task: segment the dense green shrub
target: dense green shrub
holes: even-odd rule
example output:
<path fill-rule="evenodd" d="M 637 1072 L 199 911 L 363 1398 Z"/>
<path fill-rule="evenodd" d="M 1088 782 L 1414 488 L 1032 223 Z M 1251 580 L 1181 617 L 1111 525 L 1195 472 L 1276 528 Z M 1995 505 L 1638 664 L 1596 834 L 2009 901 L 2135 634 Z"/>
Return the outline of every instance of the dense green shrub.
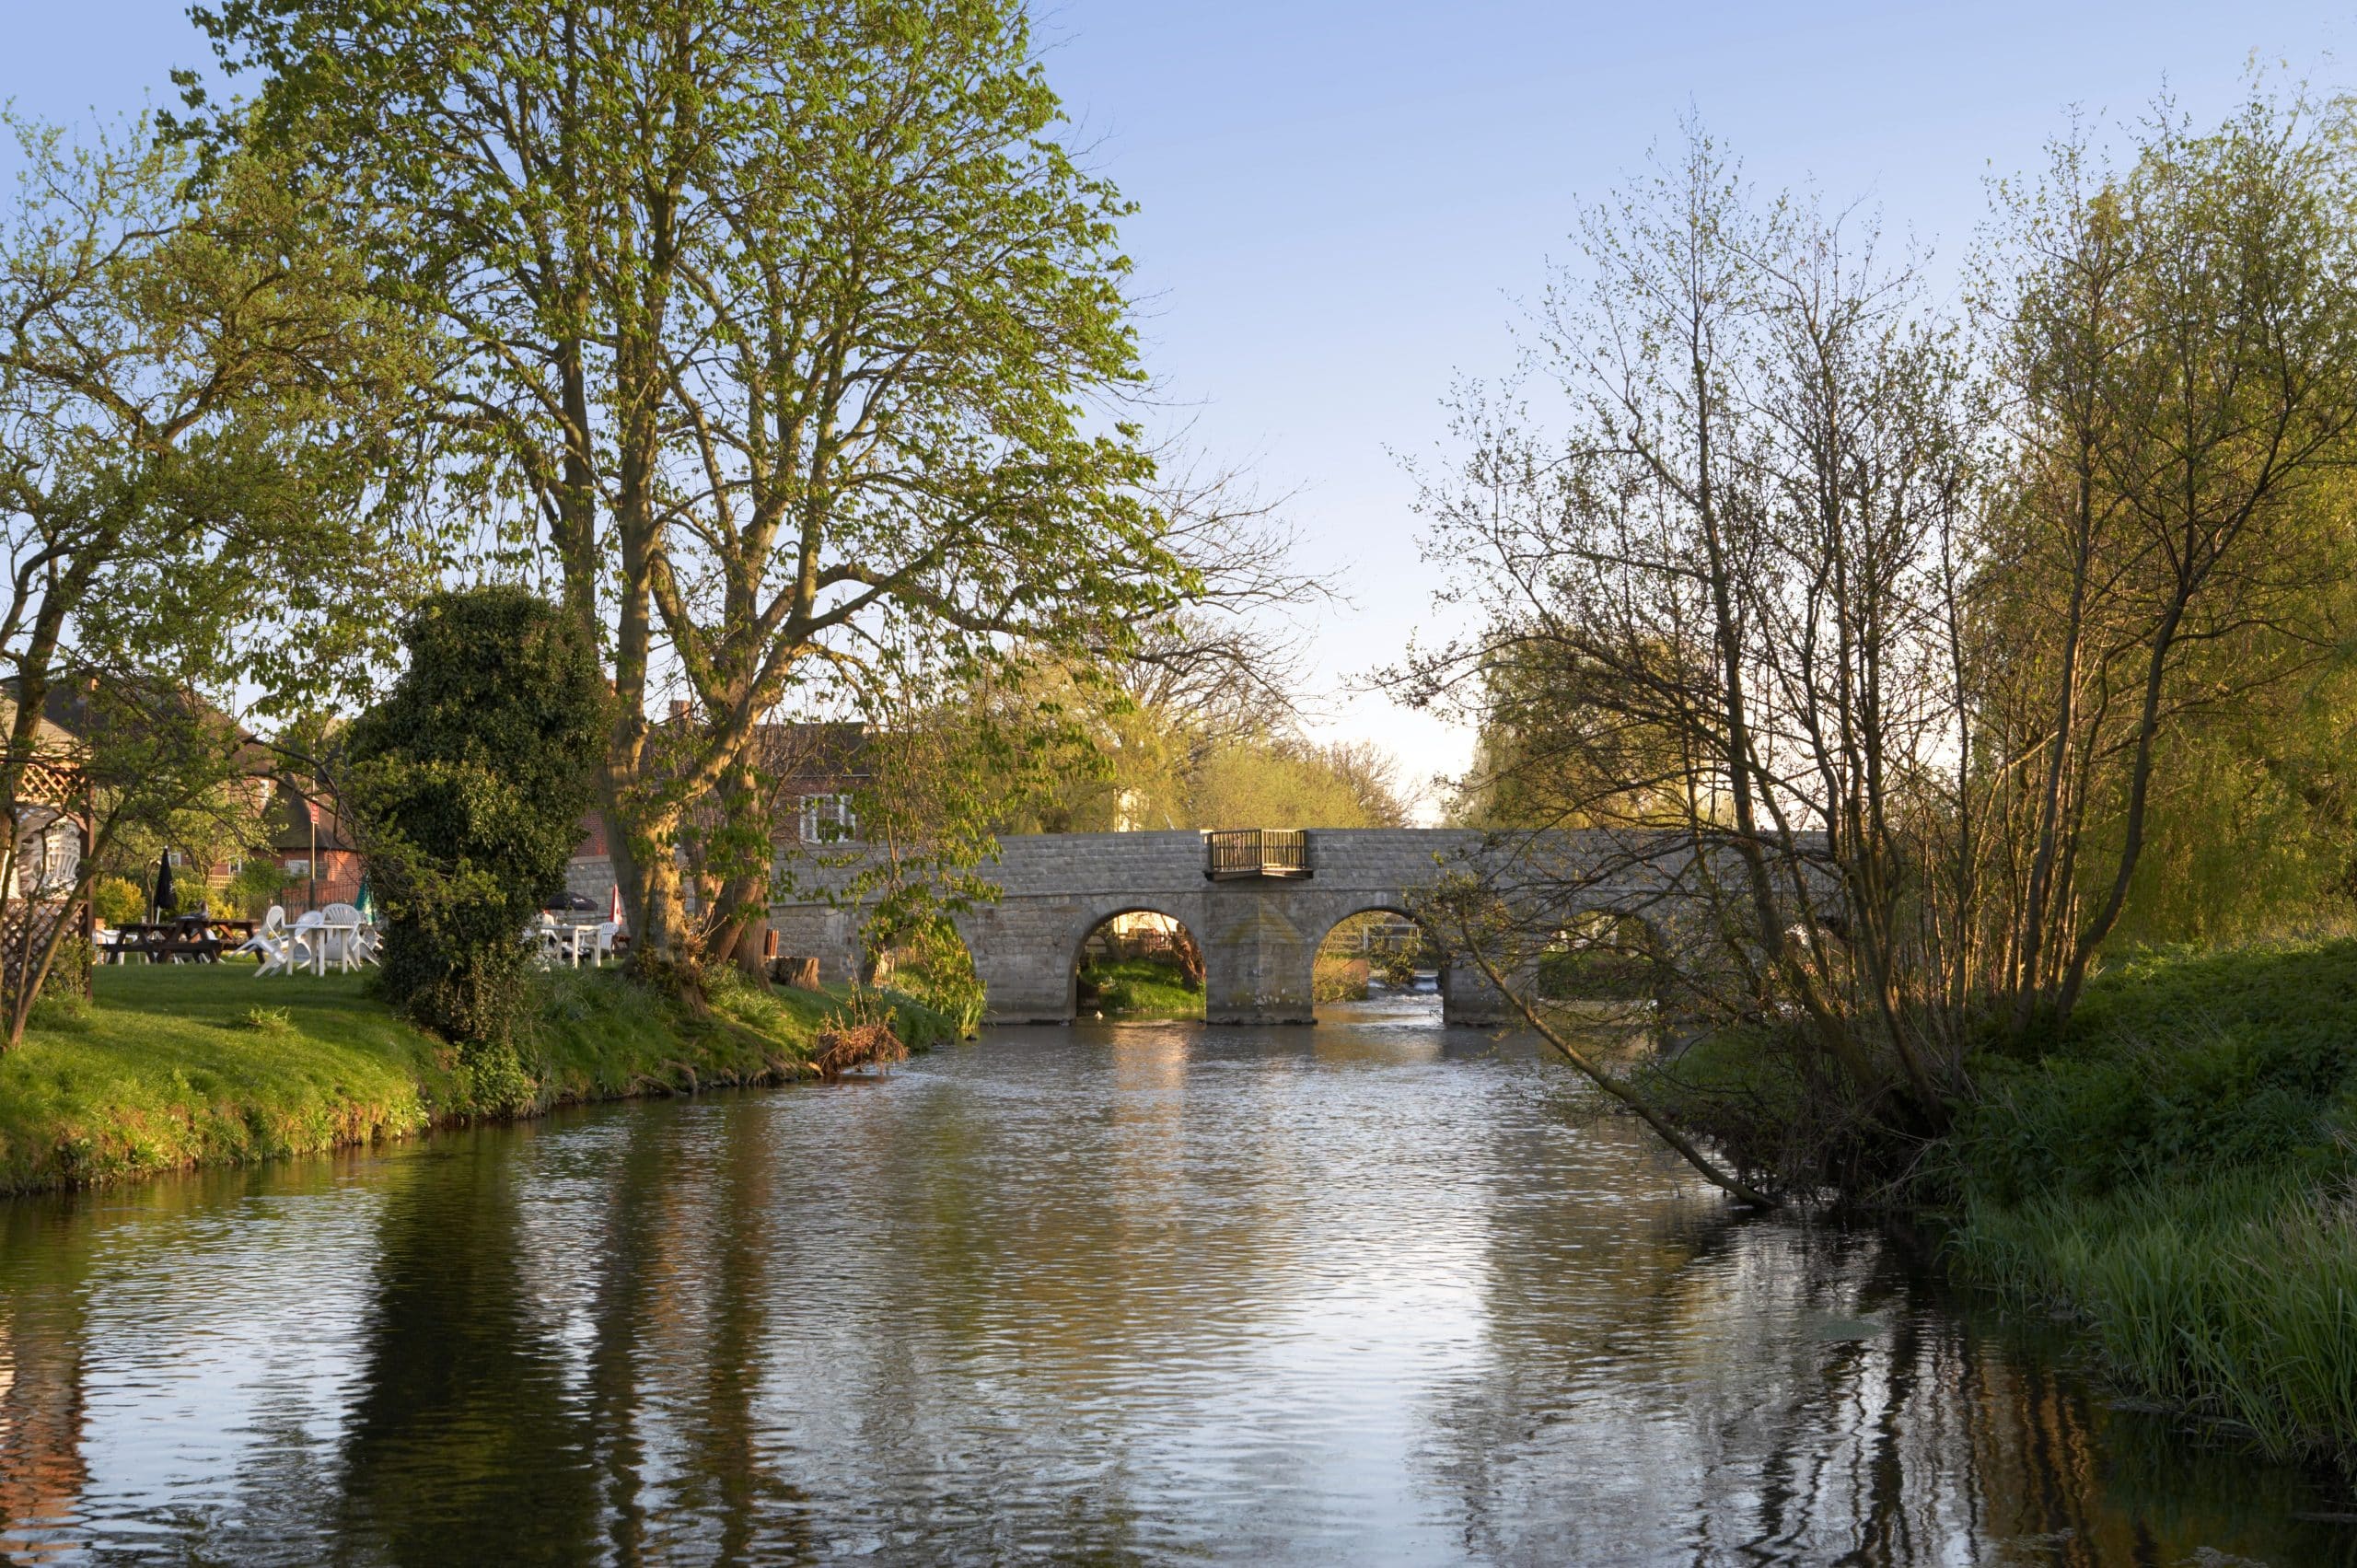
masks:
<path fill-rule="evenodd" d="M 519 589 L 489 588 L 430 598 L 404 632 L 410 665 L 389 695 L 355 723 L 348 738 L 346 791 L 388 923 L 382 977 L 387 997 L 421 1024 L 462 1044 L 462 1072 L 479 1103 L 520 1105 L 533 1088 L 510 1043 L 523 1010 L 528 951 L 518 938 L 547 898 L 559 889 L 590 794 L 591 767 L 603 743 L 610 700 L 591 646 L 548 604 Z"/>
<path fill-rule="evenodd" d="M 215 905 L 227 912 L 260 919 L 279 897 L 287 880 L 280 866 L 267 859 L 248 860 L 229 882 Z"/>
<path fill-rule="evenodd" d="M 2051 1193 L 2097 1198 L 2126 1187 L 2260 1166 L 2323 1168 L 2338 1161 L 2334 1133 L 2357 1090 L 2357 941 L 2206 952 L 2153 952 L 2119 967 L 2091 987 L 2064 1035 L 2044 1042 L 2037 1061 L 1985 1060 L 1977 1064 L 1977 1102 L 1964 1109 L 1933 1173 L 1964 1197 L 2005 1204 Z"/>
<path fill-rule="evenodd" d="M 893 947 L 889 986 L 892 991 L 952 1021 L 959 1036 L 970 1035 L 980 1025 L 985 1010 L 984 991 L 970 952 L 952 928 L 935 923 L 908 936 Z"/>
<path fill-rule="evenodd" d="M 139 923 L 145 919 L 146 909 L 145 896 L 137 885 L 122 876 L 108 875 L 98 877 L 91 889 L 91 902 L 98 920 L 110 927 Z"/>

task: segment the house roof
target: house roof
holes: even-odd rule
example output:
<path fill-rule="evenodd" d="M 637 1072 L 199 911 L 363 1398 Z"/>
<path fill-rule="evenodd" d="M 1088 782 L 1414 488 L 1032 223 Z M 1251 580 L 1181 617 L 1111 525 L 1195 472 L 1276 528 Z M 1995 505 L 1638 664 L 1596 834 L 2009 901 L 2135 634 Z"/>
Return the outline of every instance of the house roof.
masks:
<path fill-rule="evenodd" d="M 240 771 L 256 777 L 266 776 L 274 763 L 273 752 L 229 714 L 190 691 L 134 676 L 64 673 L 48 684 L 42 702 L 43 734 L 53 733 L 72 745 L 87 741 L 111 726 L 135 732 L 153 721 L 153 714 L 171 710 L 201 719 L 221 737 L 231 759 Z M 15 680 L 0 679 L 0 725 L 13 716 Z M 102 679 L 109 702 L 98 702 Z"/>
<path fill-rule="evenodd" d="M 52 720 L 44 703 L 44 714 L 35 722 L 36 741 L 44 754 L 65 755 L 76 749 L 78 744 L 75 733 Z M 13 729 L 16 714 L 14 696 L 0 689 L 0 732 Z"/>
<path fill-rule="evenodd" d="M 318 828 L 316 847 L 319 852 L 350 851 L 357 848 L 330 801 L 310 799 L 290 783 L 282 781 L 274 795 L 265 819 L 269 848 L 281 853 L 308 854 L 313 849 L 312 819 L 316 814 Z"/>
<path fill-rule="evenodd" d="M 811 781 L 864 779 L 869 775 L 868 757 L 871 726 L 858 722 L 799 723 L 774 722 L 754 726 L 748 754 L 760 773 L 784 786 Z"/>

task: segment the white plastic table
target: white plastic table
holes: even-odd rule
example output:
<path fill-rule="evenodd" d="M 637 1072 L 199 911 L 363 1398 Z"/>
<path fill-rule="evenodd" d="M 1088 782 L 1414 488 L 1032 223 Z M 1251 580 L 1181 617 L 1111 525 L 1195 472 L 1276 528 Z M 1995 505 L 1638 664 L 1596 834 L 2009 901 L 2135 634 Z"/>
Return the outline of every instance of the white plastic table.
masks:
<path fill-rule="evenodd" d="M 570 967 L 580 968 L 585 939 L 594 943 L 596 926 L 574 924 L 546 928 L 545 935 L 564 956 Z"/>
<path fill-rule="evenodd" d="M 327 971 L 329 939 L 331 934 L 343 934 L 343 939 L 340 949 L 339 967 L 343 972 L 351 972 L 355 967 L 356 936 L 362 923 L 353 922 L 325 922 L 305 928 L 310 935 L 314 973 L 323 977 Z"/>

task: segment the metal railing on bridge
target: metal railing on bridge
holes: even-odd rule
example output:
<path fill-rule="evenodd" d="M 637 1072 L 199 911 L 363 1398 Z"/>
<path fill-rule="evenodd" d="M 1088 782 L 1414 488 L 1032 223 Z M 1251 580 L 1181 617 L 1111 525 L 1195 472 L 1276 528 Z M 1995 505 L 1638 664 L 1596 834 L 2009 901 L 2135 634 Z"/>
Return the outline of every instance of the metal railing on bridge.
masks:
<path fill-rule="evenodd" d="M 1258 877 L 1304 878 L 1312 875 L 1307 830 L 1214 830 L 1204 833 L 1205 877 L 1213 881 Z"/>

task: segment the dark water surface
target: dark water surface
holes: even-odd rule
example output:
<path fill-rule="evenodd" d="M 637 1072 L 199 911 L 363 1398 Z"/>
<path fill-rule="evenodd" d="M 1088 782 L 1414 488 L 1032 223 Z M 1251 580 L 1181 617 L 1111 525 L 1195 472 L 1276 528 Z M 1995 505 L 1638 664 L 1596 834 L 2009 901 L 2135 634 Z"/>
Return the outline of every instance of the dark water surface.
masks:
<path fill-rule="evenodd" d="M 0 1549 L 16 1561 L 290 1564 L 956 1562 L 2298 1564 L 2357 1562 L 2350 1501 L 2298 1474 L 2207 1448 L 2156 1418 L 2122 1413 L 1931 1283 L 1898 1246 L 1872 1233 L 1737 1218 L 1528 1050 L 1397 1011 L 1283 1031 L 1140 1027 L 1000 1031 L 872 1084 L 601 1109 L 528 1127 L 110 1193 L 0 1206 Z"/>

